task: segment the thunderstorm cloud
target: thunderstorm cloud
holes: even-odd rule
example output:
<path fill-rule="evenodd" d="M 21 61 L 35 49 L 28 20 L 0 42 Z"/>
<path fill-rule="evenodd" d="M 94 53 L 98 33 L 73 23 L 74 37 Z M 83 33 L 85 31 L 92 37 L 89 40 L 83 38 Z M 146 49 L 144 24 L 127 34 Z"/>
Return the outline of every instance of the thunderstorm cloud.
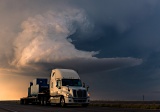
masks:
<path fill-rule="evenodd" d="M 76 29 L 81 29 L 82 34 L 88 31 L 88 32 L 92 30 L 94 26 L 89 20 L 83 10 L 75 9 L 71 9 L 73 10 L 67 10 L 60 13 L 54 12 L 52 11 L 44 13 L 46 14 L 40 15 L 40 14 L 33 17 L 29 17 L 27 20 L 23 21 L 21 26 L 22 30 L 14 40 L 13 42 L 14 50 L 14 57 L 10 64 L 13 66 L 20 68 L 38 68 L 40 65 L 41 71 L 43 67 L 42 64 L 38 65 L 39 63 L 45 63 L 44 68 L 49 68 L 47 69 L 56 68 L 71 68 L 79 71 L 88 72 L 92 72 L 108 70 L 125 67 L 133 66 L 141 64 L 142 60 L 130 57 L 116 58 L 98 58 L 94 55 L 101 53 L 97 51 L 88 51 L 80 50 L 76 49 L 74 45 L 72 43 L 72 39 L 68 37 L 73 34 L 78 30 Z M 47 66 L 47 62 L 48 64 L 50 66 Z"/>

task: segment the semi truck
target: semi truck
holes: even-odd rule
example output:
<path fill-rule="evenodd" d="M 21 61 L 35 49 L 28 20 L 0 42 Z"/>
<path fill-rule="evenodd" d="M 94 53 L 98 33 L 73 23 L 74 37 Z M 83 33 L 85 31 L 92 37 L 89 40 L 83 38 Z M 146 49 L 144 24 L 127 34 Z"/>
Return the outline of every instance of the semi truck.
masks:
<path fill-rule="evenodd" d="M 47 105 L 54 104 L 62 106 L 60 107 L 65 107 L 66 105 L 75 104 L 79 104 L 85 107 L 87 107 L 90 102 L 90 96 L 88 92 L 88 90 L 89 86 L 85 87 L 85 83 L 82 83 L 82 82 L 78 74 L 75 70 L 67 69 L 53 69 L 50 76 L 49 80 L 46 78 L 37 78 L 30 82 L 30 86 L 28 88 L 28 96 L 26 97 L 20 98 L 20 104 L 36 104 Z"/>

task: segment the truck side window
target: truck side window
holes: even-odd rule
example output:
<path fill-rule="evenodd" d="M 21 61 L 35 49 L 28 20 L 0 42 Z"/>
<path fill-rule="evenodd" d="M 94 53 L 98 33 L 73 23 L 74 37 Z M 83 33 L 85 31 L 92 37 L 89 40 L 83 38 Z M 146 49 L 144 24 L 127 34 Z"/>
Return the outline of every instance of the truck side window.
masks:
<path fill-rule="evenodd" d="M 55 73 L 56 72 L 52 73 L 52 77 L 53 77 Z"/>
<path fill-rule="evenodd" d="M 51 88 L 53 88 L 53 82 L 51 82 Z"/>
<path fill-rule="evenodd" d="M 59 89 L 61 86 L 61 80 L 57 80 L 57 85 L 56 85 Z"/>

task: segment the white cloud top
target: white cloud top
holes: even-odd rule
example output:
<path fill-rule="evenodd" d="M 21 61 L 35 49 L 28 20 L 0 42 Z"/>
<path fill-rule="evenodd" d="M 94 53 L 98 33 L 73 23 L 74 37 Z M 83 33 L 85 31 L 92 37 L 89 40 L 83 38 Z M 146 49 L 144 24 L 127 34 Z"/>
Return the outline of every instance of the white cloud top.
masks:
<path fill-rule="evenodd" d="M 28 63 L 46 62 L 50 63 L 75 58 L 91 58 L 98 53 L 93 51 L 89 52 L 85 51 L 77 50 L 73 44 L 71 44 L 67 37 L 72 34 L 75 33 L 77 27 L 79 27 L 83 29 L 83 30 L 93 26 L 89 26 L 89 22 L 86 18 L 85 14 L 81 11 L 77 10 L 74 10 L 70 11 L 62 12 L 64 13 L 49 12 L 43 15 L 38 15 L 34 17 L 30 18 L 22 23 L 22 29 L 23 31 L 19 33 L 19 35 L 14 43 L 14 46 L 16 46 L 15 50 L 16 52 L 14 64 L 16 63 L 21 66 L 25 65 Z"/>

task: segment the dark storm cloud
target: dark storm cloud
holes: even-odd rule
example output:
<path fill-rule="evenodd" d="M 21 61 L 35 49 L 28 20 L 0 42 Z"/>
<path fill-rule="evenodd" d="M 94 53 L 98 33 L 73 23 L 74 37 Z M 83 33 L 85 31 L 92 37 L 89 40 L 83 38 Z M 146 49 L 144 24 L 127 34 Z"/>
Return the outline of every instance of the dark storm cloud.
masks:
<path fill-rule="evenodd" d="M 154 13 L 156 6 L 157 8 L 157 3 L 160 2 L 156 0 L 150 1 L 152 0 L 134 0 L 136 1 L 130 0 L 108 0 L 94 1 L 87 0 L 89 1 L 79 1 L 78 4 L 76 0 L 75 4 L 78 6 L 85 9 L 90 18 L 95 22 L 97 29 L 99 28 L 105 32 L 107 33 L 105 29 L 102 28 L 105 27 L 114 27 L 119 33 L 123 33 L 130 29 L 131 28 L 136 24 L 138 24 L 142 22 L 146 18 Z"/>
<path fill-rule="evenodd" d="M 71 68 L 77 70 L 81 73 L 90 73 L 103 71 L 107 70 L 111 70 L 121 68 L 129 67 L 138 65 L 142 63 L 142 60 L 141 59 L 129 58 L 106 58 L 100 59 L 96 58 L 88 59 L 87 58 L 85 59 L 81 58 L 83 59 L 75 59 L 64 61 L 64 65 L 61 65 L 67 68 Z"/>
<path fill-rule="evenodd" d="M 88 51 L 76 49 L 74 45 L 70 42 L 74 42 L 74 39 L 76 39 L 77 30 L 83 41 L 86 35 L 90 36 L 89 35 L 91 31 L 93 31 L 94 27 L 88 18 L 85 12 L 85 10 L 73 8 L 69 8 L 64 11 L 52 11 L 48 11 L 43 14 L 39 14 L 29 18 L 23 22 L 21 26 L 22 28 L 15 40 L 12 44 L 14 45 L 14 58 L 10 65 L 20 68 L 24 68 L 22 70 L 29 68 L 39 68 L 35 66 L 30 65 L 34 64 L 38 66 L 38 63 L 52 63 L 55 67 L 76 69 L 84 73 L 91 72 L 95 72 L 120 68 L 133 66 L 141 64 L 143 60 L 132 57 L 112 58 L 97 58 L 94 56 L 100 53 L 92 50 Z M 37 72 L 41 71 L 43 69 L 39 69 Z"/>
<path fill-rule="evenodd" d="M 112 0 L 109 0 L 105 1 L 97 1 L 93 2 L 89 1 L 88 2 L 84 1 L 78 2 L 80 3 L 75 2 L 73 3 L 80 7 L 84 8 L 94 25 L 94 29 L 90 32 L 86 34 L 84 34 L 79 31 L 78 31 L 73 35 L 70 37 L 78 37 L 73 42 L 76 46 L 78 49 L 97 50 L 101 52 L 101 53 L 96 56 L 103 57 L 122 57 L 129 56 L 142 57 L 149 54 L 151 50 L 157 49 L 158 45 L 158 41 L 156 40 L 159 40 L 158 35 L 159 24 L 157 23 L 159 19 L 159 1 L 157 0 L 135 0 L 137 1 L 129 0 L 119 0 L 121 1 L 116 0 L 110 1 Z"/>
<path fill-rule="evenodd" d="M 142 61 L 141 59 L 129 58 L 105 58 L 101 59 L 95 58 L 74 58 L 76 59 L 63 60 L 58 62 L 48 63 L 32 63 L 28 64 L 32 67 L 34 66 L 36 68 L 32 70 L 39 69 L 37 70 L 41 69 L 43 72 L 43 70 L 47 72 L 52 70 L 54 68 L 58 68 L 73 69 L 77 71 L 81 74 L 88 73 L 92 73 L 104 71 L 117 69 L 122 68 L 130 67 L 138 65 L 142 63 Z M 29 71 L 28 69 L 27 71 Z"/>

